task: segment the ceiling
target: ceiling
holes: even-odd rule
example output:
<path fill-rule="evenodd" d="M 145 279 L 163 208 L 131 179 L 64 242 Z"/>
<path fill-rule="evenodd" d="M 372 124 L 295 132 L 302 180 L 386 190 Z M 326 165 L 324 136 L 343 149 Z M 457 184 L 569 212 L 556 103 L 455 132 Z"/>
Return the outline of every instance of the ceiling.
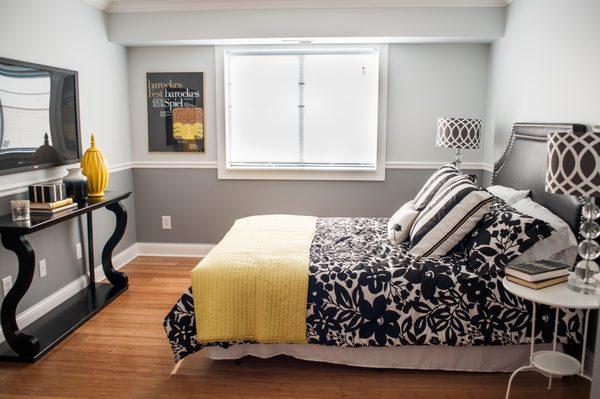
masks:
<path fill-rule="evenodd" d="M 98 9 L 112 13 L 141 12 L 190 11 L 229 10 L 275 9 L 337 8 L 369 8 L 392 7 L 504 7 L 513 0 L 82 0 Z"/>

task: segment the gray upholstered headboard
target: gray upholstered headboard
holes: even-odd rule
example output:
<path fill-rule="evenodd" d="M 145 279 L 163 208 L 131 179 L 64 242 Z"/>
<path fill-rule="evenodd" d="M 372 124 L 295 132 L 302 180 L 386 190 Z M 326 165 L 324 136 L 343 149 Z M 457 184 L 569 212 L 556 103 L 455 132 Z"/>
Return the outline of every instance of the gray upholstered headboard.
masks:
<path fill-rule="evenodd" d="M 503 154 L 495 164 L 492 183 L 518 189 L 530 189 L 532 199 L 550 210 L 569 224 L 577 237 L 579 228 L 581 213 L 581 204 L 575 197 L 545 192 L 545 180 L 547 156 L 547 136 L 549 132 L 586 131 L 586 126 L 577 124 L 516 123 L 513 127 L 508 144 Z"/>

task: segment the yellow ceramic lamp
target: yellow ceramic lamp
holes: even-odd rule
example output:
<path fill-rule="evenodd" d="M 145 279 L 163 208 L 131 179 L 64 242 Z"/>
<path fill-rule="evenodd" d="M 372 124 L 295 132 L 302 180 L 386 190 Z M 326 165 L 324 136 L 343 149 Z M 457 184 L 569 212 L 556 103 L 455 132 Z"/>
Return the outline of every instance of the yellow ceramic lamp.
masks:
<path fill-rule="evenodd" d="M 95 146 L 95 137 L 92 133 L 91 138 L 91 144 L 90 148 L 86 150 L 81 160 L 81 166 L 82 172 L 87 178 L 88 196 L 95 198 L 104 196 L 104 192 L 108 184 L 109 178 L 109 173 L 107 161 L 101 151 Z"/>

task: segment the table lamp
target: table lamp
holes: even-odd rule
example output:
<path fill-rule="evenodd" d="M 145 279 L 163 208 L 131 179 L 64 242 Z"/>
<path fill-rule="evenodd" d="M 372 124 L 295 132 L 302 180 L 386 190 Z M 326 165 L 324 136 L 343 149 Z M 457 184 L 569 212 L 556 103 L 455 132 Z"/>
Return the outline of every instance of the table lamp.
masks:
<path fill-rule="evenodd" d="M 456 149 L 456 156 L 455 163 L 459 171 L 462 163 L 461 149 L 479 149 L 480 143 L 481 119 L 451 118 L 438 118 L 437 128 L 436 147 L 452 148 Z"/>
<path fill-rule="evenodd" d="M 548 134 L 548 158 L 545 188 L 546 192 L 578 196 L 583 205 L 582 210 L 582 222 L 580 228 L 580 233 L 583 239 L 578 248 L 579 255 L 582 259 L 576 264 L 575 271 L 569 277 L 568 285 L 572 290 L 588 294 L 594 293 L 598 283 L 592 276 L 600 270 L 598 264 L 595 260 L 600 254 L 600 246 L 595 240 L 600 234 L 600 226 L 595 221 L 600 215 L 600 210 L 592 198 L 600 196 L 600 126 L 595 126 L 592 132 L 556 132 Z"/>

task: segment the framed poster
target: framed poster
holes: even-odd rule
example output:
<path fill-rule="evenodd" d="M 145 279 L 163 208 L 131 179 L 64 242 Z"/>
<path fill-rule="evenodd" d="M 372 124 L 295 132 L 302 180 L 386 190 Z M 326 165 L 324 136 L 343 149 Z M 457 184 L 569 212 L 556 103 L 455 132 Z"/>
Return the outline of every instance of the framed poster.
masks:
<path fill-rule="evenodd" d="M 188 73 L 147 73 L 147 101 L 148 123 L 148 139 L 150 152 L 205 152 L 203 73 L 198 71 Z"/>

